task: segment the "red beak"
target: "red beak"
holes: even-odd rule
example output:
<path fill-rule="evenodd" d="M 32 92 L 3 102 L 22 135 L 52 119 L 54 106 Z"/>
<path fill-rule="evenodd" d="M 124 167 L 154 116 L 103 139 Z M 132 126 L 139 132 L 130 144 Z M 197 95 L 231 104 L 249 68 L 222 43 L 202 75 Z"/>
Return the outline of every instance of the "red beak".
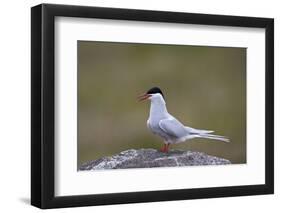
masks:
<path fill-rule="evenodd" d="M 149 94 L 145 94 L 147 93 L 143 94 L 139 96 L 138 95 L 138 100 L 139 102 L 142 101 L 146 100 L 150 97 L 152 96 Z"/>

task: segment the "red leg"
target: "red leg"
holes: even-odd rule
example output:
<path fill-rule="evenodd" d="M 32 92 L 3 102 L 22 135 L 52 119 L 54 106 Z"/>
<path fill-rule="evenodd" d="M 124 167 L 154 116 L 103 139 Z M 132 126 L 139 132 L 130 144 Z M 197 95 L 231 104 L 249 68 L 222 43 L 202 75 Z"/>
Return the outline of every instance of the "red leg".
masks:
<path fill-rule="evenodd" d="M 165 152 L 167 152 L 168 154 L 169 150 L 170 143 L 169 142 L 166 146 L 166 148 Z"/>
<path fill-rule="evenodd" d="M 162 152 L 167 153 L 169 150 L 170 143 L 166 144 L 164 144 L 164 146 L 159 150 Z"/>
<path fill-rule="evenodd" d="M 166 152 L 166 151 L 167 147 L 166 149 L 167 145 L 168 144 L 164 144 L 164 146 L 159 150 L 162 152 Z"/>

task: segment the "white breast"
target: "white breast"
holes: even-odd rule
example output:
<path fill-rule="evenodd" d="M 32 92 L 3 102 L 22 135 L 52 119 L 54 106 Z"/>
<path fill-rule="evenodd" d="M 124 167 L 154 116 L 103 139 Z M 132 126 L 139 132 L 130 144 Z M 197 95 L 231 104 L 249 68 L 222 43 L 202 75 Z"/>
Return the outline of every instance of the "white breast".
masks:
<path fill-rule="evenodd" d="M 169 140 L 169 136 L 160 128 L 159 123 L 161 120 L 169 118 L 170 116 L 167 110 L 165 101 L 161 95 L 154 95 L 151 101 L 150 109 L 149 118 L 147 121 L 147 126 L 150 131 L 155 134 L 160 136 L 161 137 L 165 140 Z"/>

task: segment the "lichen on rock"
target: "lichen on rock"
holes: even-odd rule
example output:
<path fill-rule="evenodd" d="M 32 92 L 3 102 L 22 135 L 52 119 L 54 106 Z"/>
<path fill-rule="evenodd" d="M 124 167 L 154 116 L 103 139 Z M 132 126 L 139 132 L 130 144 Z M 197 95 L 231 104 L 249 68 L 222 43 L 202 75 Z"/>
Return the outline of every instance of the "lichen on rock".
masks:
<path fill-rule="evenodd" d="M 162 153 L 157 150 L 153 149 L 138 149 L 140 150 L 132 149 L 128 149 L 130 150 L 123 151 L 118 154 L 112 155 L 114 156 L 105 157 L 85 163 L 80 166 L 79 171 L 92 170 L 120 169 L 133 168 L 142 168 L 165 167 L 189 166 L 212 165 L 219 165 L 232 164 L 229 160 L 213 156 L 208 155 L 202 152 L 189 151 L 177 150 L 171 150 L 167 153 Z"/>

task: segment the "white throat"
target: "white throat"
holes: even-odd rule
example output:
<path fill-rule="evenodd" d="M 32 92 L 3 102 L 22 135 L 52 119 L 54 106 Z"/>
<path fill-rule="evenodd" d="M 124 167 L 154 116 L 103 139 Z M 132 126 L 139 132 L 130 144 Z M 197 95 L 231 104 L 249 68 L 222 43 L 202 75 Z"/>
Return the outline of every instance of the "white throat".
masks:
<path fill-rule="evenodd" d="M 151 100 L 150 109 L 150 113 L 149 117 L 152 118 L 158 118 L 158 119 L 167 117 L 168 113 L 166 106 L 166 103 L 162 96 L 163 95 L 158 94 L 154 94 L 150 99 Z"/>

